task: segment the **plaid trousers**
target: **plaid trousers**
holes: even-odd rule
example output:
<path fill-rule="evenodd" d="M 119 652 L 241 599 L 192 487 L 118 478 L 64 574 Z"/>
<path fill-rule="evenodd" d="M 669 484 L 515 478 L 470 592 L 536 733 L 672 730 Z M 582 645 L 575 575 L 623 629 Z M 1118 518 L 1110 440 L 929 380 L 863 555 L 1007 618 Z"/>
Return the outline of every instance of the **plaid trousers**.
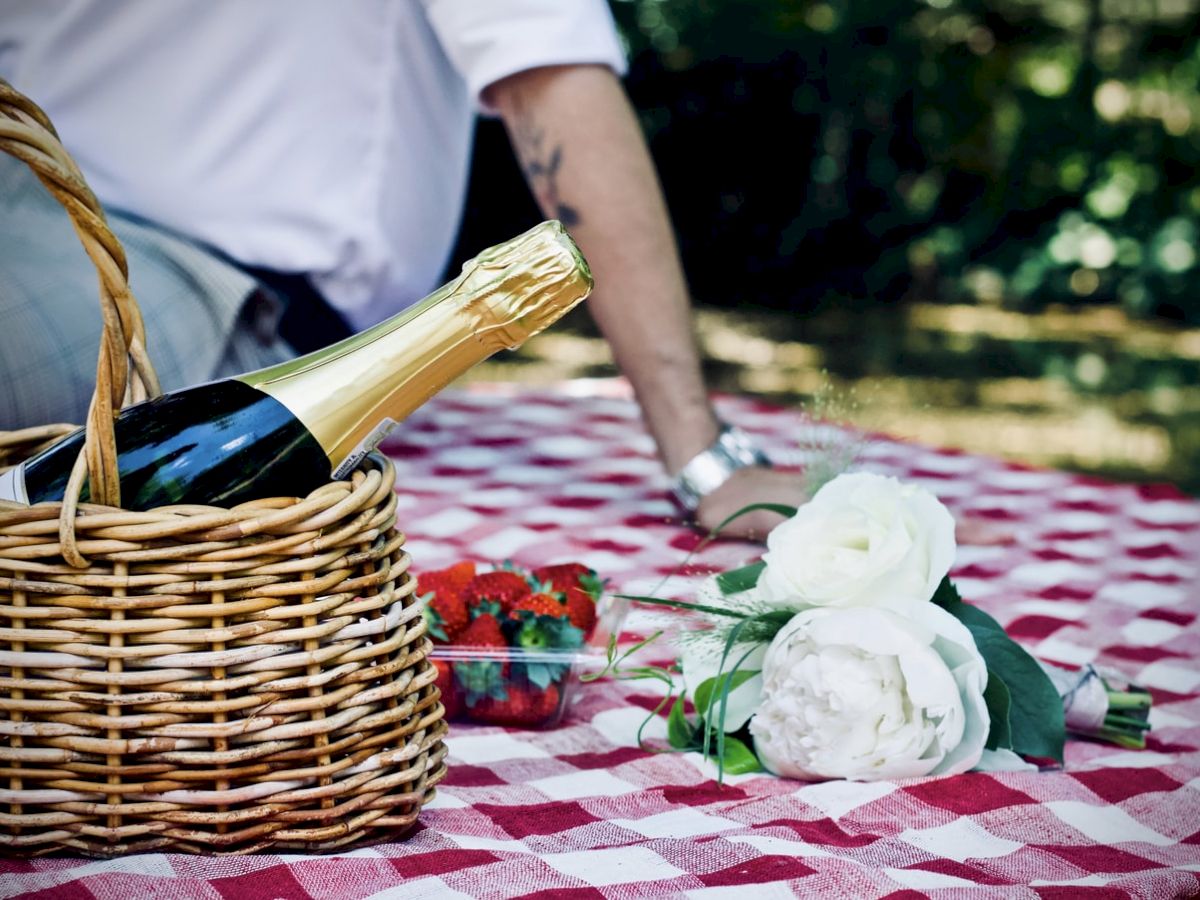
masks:
<path fill-rule="evenodd" d="M 65 211 L 22 162 L 0 153 L 0 431 L 58 422 L 83 423 L 94 386 L 101 325 L 96 272 L 75 234 Z M 148 349 L 165 391 L 259 368 L 292 357 L 292 348 L 252 319 L 262 295 L 254 279 L 211 251 L 116 211 L 108 211 L 109 225 L 126 249 L 132 290 L 145 318 Z"/>

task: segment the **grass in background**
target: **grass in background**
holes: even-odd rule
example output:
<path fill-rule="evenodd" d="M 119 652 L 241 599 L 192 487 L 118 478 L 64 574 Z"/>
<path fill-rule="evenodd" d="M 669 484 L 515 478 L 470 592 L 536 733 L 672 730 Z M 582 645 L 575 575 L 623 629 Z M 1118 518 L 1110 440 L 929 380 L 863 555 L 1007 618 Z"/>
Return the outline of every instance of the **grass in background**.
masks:
<path fill-rule="evenodd" d="M 916 303 L 854 312 L 833 310 L 801 318 L 778 312 L 700 309 L 696 320 L 709 383 L 715 390 L 751 394 L 783 404 L 817 410 L 823 396 L 855 397 L 839 411 L 839 418 L 857 426 L 911 440 L 1121 480 L 1172 482 L 1191 494 L 1200 495 L 1200 329 L 1132 322 L 1117 308 L 1051 309 L 1032 315 L 979 306 Z M 607 344 L 597 336 L 585 315 L 575 314 L 513 355 L 506 353 L 472 370 L 470 379 L 544 381 L 615 375 Z"/>

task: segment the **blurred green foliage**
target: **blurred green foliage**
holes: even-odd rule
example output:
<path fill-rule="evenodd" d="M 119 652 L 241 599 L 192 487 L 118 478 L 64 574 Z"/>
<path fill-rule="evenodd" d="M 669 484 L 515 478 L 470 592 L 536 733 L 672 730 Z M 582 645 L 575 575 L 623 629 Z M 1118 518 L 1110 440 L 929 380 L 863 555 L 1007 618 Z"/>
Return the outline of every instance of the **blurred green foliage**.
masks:
<path fill-rule="evenodd" d="M 1200 0 L 741 0 L 611 0 L 632 60 L 628 85 L 654 148 L 694 289 L 701 301 L 781 306 L 814 305 L 833 294 L 873 303 L 908 297 L 973 301 L 1031 311 L 1052 304 L 1117 303 L 1132 315 L 1200 323 L 1197 246 L 1200 191 Z M 730 279 L 731 258 L 747 269 Z"/>

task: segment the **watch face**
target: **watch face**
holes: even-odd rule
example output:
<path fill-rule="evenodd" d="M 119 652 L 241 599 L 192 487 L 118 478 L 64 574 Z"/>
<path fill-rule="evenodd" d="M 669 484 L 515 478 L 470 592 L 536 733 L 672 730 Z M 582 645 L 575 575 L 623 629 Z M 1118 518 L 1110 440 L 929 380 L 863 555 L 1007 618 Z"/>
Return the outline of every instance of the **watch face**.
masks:
<path fill-rule="evenodd" d="M 770 462 L 764 453 L 755 446 L 750 436 L 740 429 L 732 426 L 724 430 L 718 439 L 718 443 L 725 449 L 736 468 L 759 465 L 764 466 L 769 466 Z"/>

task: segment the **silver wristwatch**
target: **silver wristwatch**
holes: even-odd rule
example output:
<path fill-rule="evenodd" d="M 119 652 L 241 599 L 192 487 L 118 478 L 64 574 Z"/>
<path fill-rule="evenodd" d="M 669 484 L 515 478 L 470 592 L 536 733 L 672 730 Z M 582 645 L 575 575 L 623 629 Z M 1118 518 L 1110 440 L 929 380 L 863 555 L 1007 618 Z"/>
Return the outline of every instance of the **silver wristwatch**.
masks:
<path fill-rule="evenodd" d="M 739 469 L 755 466 L 770 467 L 771 461 L 753 442 L 747 434 L 735 426 L 722 425 L 721 431 L 712 445 L 695 456 L 678 472 L 671 489 L 672 498 L 686 511 L 695 511 L 703 497 L 714 491 L 723 484 Z"/>

